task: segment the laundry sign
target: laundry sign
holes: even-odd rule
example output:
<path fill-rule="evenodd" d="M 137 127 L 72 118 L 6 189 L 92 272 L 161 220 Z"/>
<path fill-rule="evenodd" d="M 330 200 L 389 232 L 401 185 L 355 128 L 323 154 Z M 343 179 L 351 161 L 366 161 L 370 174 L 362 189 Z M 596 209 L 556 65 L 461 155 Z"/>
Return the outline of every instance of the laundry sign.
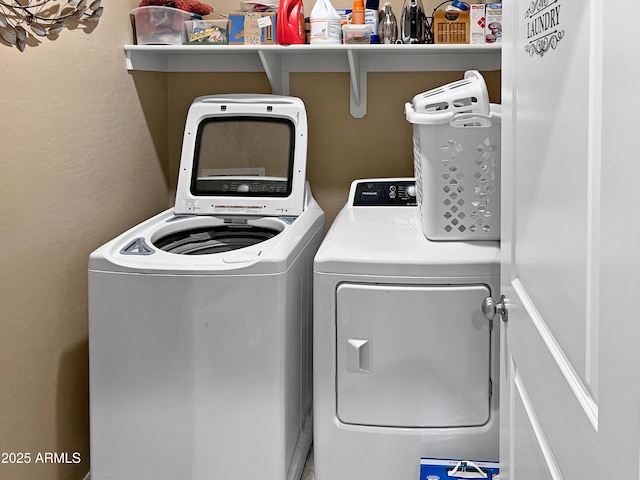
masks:
<path fill-rule="evenodd" d="M 564 31 L 561 27 L 561 0 L 536 0 L 531 2 L 525 14 L 527 39 L 524 49 L 532 57 L 535 53 L 541 57 L 545 55 L 548 51 L 557 47 L 558 43 L 564 36 Z"/>

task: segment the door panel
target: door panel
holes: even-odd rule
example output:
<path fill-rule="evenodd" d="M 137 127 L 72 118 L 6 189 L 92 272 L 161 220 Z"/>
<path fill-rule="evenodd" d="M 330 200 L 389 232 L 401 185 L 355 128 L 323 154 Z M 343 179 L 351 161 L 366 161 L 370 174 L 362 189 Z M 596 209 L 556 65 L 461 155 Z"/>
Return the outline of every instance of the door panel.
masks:
<path fill-rule="evenodd" d="M 501 322 L 501 479 L 526 480 L 533 478 L 568 479 L 596 479 L 617 477 L 618 465 L 633 465 L 629 478 L 639 478 L 640 389 L 640 356 L 636 344 L 640 336 L 637 308 L 640 222 L 629 223 L 625 219 L 636 217 L 634 185 L 640 174 L 637 158 L 638 96 L 628 97 L 638 86 L 630 78 L 640 74 L 639 39 L 619 25 L 620 14 L 634 7 L 634 2 L 613 0 L 605 8 L 602 1 L 554 0 L 504 2 L 502 158 L 502 244 L 501 293 L 507 297 L 508 322 Z"/>
<path fill-rule="evenodd" d="M 513 410 L 513 422 L 515 435 L 513 441 L 514 445 L 513 452 L 518 461 L 514 462 L 517 467 L 515 478 L 543 480 L 554 480 L 559 478 L 557 474 L 558 467 L 538 418 L 525 391 L 518 388 L 514 389 L 515 397 L 512 402 Z M 515 385 L 522 385 L 518 381 Z"/>
<path fill-rule="evenodd" d="M 513 194 L 516 249 L 512 252 L 512 260 L 518 269 L 511 275 L 518 280 L 538 310 L 542 319 L 583 383 L 591 383 L 586 374 L 587 343 L 586 306 L 586 265 L 587 183 L 589 152 L 588 132 L 590 111 L 589 66 L 589 8 L 577 8 L 584 1 L 543 1 L 551 6 L 537 10 L 530 2 L 514 2 L 516 26 L 513 72 L 517 105 L 516 143 L 514 151 L 515 187 Z M 539 23 L 535 19 L 545 20 L 545 14 L 557 8 L 561 22 L 557 29 L 564 32 L 555 49 L 551 48 L 543 55 L 530 55 L 525 49 L 530 40 L 530 30 Z M 549 315 L 560 313 L 565 318 L 563 322 L 548 321 Z"/>

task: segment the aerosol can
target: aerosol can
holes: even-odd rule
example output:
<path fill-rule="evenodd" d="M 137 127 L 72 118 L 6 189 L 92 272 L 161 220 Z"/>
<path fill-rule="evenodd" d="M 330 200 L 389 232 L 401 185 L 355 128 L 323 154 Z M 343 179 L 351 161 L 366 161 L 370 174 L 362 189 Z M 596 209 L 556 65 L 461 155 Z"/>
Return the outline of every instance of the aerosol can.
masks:
<path fill-rule="evenodd" d="M 426 18 L 423 5 L 421 0 L 405 0 L 403 7 L 401 19 L 401 39 L 404 44 L 412 44 L 425 43 L 425 26 Z"/>

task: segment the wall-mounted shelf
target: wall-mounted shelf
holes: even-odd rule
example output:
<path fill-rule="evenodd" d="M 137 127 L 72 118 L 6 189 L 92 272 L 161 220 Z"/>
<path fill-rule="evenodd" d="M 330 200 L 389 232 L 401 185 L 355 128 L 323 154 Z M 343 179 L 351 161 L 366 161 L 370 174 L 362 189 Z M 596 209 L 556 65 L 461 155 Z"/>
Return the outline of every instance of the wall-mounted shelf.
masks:
<path fill-rule="evenodd" d="M 430 71 L 499 70 L 501 66 L 501 50 L 499 45 L 303 45 L 218 46 L 125 45 L 128 70 L 171 72 L 265 72 L 275 94 L 289 94 L 289 72 L 349 72 L 351 81 L 351 103 L 350 108 L 352 116 L 360 118 L 366 114 L 367 72 L 417 72 Z"/>

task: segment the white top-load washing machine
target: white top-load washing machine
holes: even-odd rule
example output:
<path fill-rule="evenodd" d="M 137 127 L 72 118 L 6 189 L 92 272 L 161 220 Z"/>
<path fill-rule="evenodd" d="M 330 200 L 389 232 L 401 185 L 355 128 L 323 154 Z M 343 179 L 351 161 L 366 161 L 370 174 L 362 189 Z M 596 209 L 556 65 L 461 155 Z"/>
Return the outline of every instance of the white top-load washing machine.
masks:
<path fill-rule="evenodd" d="M 486 460 L 498 460 L 498 329 L 483 317 L 481 307 L 483 299 L 499 290 L 499 247 L 496 241 L 456 242 L 437 242 L 426 239 L 422 233 L 414 179 L 366 179 L 352 182 L 348 202 L 336 218 L 317 253 L 314 262 L 314 455 L 316 480 L 418 480 L 421 457 Z"/>
<path fill-rule="evenodd" d="M 204 480 L 246 478 L 288 480 L 299 479 L 311 441 L 312 259 L 323 237 L 324 216 L 305 182 L 307 123 L 303 101 L 290 97 L 266 95 L 223 95 L 197 98 L 189 109 L 185 129 L 175 206 L 137 226 L 92 253 L 89 260 L 89 306 L 91 474 L 93 480 L 162 479 Z"/>

